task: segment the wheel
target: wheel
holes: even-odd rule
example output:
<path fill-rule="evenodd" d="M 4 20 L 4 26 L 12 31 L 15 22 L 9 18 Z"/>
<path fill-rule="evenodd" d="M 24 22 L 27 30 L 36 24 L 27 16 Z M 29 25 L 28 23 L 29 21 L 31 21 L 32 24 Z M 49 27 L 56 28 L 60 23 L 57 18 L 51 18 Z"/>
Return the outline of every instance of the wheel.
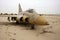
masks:
<path fill-rule="evenodd" d="M 16 24 L 19 24 L 18 20 L 17 22 L 16 20 Z"/>

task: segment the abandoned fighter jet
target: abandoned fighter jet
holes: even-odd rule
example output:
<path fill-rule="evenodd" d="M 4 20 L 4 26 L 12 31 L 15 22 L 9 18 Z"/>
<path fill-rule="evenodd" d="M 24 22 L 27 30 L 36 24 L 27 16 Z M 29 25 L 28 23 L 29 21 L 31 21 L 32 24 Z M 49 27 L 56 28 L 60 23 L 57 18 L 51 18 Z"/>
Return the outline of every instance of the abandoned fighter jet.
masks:
<path fill-rule="evenodd" d="M 31 27 L 33 30 L 34 26 L 35 25 L 48 25 L 49 24 L 47 20 L 42 16 L 38 15 L 37 13 L 33 11 L 33 9 L 28 10 L 26 11 L 22 11 L 20 4 L 19 5 L 19 10 L 17 15 L 0 15 L 0 16 L 4 17 L 8 17 L 8 21 L 16 21 L 16 23 L 28 23 L 32 25 Z"/>

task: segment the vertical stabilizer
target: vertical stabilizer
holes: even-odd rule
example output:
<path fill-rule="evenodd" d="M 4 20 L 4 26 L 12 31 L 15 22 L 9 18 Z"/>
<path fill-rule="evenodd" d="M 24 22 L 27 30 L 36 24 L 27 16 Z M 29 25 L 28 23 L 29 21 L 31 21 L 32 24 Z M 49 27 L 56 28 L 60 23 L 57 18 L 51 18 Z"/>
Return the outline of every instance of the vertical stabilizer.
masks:
<path fill-rule="evenodd" d="M 21 11 L 22 13 L 22 9 L 20 4 L 19 2 L 18 9 L 18 13 L 19 15 Z"/>

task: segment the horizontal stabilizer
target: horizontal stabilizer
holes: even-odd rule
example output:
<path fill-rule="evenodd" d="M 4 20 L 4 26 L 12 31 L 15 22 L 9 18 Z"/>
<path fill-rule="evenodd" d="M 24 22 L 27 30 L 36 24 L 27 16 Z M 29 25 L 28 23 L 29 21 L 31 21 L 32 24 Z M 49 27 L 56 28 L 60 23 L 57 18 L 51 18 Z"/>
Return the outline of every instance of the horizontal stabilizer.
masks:
<path fill-rule="evenodd" d="M 0 15 L 0 17 L 19 17 L 24 15 Z"/>

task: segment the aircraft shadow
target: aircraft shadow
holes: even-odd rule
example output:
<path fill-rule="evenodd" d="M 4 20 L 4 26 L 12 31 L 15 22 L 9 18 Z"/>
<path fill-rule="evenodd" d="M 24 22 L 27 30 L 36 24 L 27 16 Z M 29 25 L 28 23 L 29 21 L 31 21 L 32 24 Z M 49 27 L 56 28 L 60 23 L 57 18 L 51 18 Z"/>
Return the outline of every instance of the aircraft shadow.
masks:
<path fill-rule="evenodd" d="M 15 26 L 20 27 L 24 27 L 28 30 L 30 30 L 31 26 L 31 24 L 22 23 L 18 24 L 15 22 L 0 22 L 0 25 L 5 26 Z"/>

